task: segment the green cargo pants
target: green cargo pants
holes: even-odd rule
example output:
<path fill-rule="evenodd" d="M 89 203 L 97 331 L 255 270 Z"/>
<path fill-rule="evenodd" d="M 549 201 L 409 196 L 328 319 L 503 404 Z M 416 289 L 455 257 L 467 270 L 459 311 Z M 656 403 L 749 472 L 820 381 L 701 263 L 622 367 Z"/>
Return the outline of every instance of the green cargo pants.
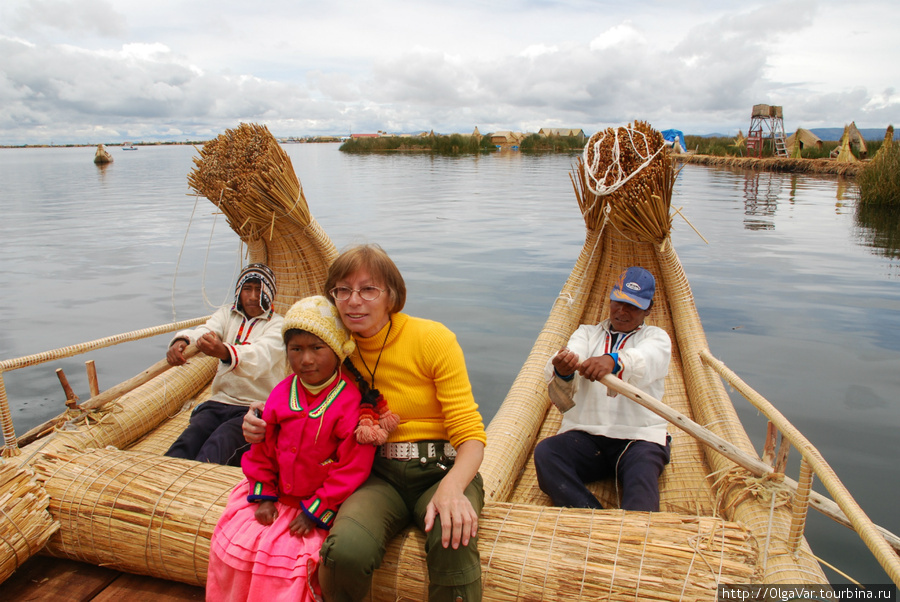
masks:
<path fill-rule="evenodd" d="M 378 456 L 375 460 L 371 477 L 342 504 L 321 552 L 322 564 L 318 575 L 326 602 L 347 602 L 362 600 L 370 590 L 373 573 L 380 565 L 390 539 L 413 521 L 420 529 L 424 529 L 424 519 L 427 506 L 449 466 L 435 459 L 423 463 L 418 460 L 391 460 Z M 434 602 L 481 601 L 481 567 L 476 538 L 471 539 L 468 545 L 455 549 L 442 547 L 439 516 L 431 532 L 426 534 L 425 550 L 429 576 L 429 601 Z M 479 474 L 464 491 L 476 512 L 481 513 L 484 501 L 483 482 Z"/>

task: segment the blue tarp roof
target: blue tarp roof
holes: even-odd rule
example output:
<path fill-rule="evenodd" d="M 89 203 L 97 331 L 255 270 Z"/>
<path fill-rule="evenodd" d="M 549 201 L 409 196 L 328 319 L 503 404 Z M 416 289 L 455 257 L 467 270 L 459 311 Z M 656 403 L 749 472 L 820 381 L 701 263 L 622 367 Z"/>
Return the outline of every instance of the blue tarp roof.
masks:
<path fill-rule="evenodd" d="M 682 149 L 686 149 L 686 145 L 683 132 L 679 130 L 672 129 L 668 129 L 661 132 L 662 135 L 667 142 L 672 143 L 677 139 L 681 145 Z"/>

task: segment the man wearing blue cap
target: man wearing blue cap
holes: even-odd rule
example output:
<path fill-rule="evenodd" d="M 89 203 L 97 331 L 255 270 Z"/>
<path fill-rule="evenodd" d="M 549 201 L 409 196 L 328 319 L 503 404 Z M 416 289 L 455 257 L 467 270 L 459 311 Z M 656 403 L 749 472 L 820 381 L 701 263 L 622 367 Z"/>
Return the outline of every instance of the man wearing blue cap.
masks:
<path fill-rule="evenodd" d="M 601 509 L 601 504 L 584 484 L 611 477 L 621 481 L 619 506 L 626 510 L 659 511 L 659 476 L 669 460 L 670 451 L 666 420 L 640 405 L 606 388 L 599 380 L 611 373 L 658 399 L 663 397 L 671 352 L 671 340 L 663 329 L 643 323 L 652 308 L 656 282 L 651 273 L 641 267 L 630 267 L 621 273 L 610 294 L 609 318 L 596 325 L 580 325 L 564 347 L 547 363 L 547 378 L 571 393 L 575 406 L 565 412 L 558 434 L 545 439 L 536 446 L 534 457 L 539 486 L 557 506 Z"/>

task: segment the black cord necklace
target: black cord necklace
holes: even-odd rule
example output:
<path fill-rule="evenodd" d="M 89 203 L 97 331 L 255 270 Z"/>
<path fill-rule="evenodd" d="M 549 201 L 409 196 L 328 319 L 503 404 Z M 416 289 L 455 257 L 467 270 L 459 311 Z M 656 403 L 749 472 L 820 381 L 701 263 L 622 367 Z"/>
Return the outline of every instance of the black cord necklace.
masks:
<path fill-rule="evenodd" d="M 374 370 L 370 369 L 369 368 L 365 360 L 361 351 L 359 354 L 360 359 L 367 371 L 370 375 L 372 380 L 370 388 L 375 389 L 375 374 L 377 371 L 378 366 L 388 338 L 392 328 L 392 318 L 389 318 L 389 326 L 380 350 L 376 359 Z"/>

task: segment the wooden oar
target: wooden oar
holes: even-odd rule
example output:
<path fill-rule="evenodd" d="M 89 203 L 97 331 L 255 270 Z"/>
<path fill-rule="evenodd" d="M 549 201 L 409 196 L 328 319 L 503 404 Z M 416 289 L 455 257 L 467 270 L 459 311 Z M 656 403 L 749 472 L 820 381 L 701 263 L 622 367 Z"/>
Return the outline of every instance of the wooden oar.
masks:
<path fill-rule="evenodd" d="M 82 415 L 92 410 L 97 410 L 107 403 L 119 397 L 148 382 L 171 368 L 166 359 L 164 358 L 135 376 L 93 397 L 78 405 L 75 409 L 82 411 Z M 33 428 L 17 439 L 19 445 L 23 446 L 32 442 L 41 436 L 67 421 L 79 418 L 81 416 L 73 417 L 69 414 L 62 414 L 43 423 Z M 189 344 L 183 353 L 186 360 L 200 353 L 195 344 Z"/>
<path fill-rule="evenodd" d="M 774 468 L 755 457 L 741 450 L 726 440 L 638 388 L 612 375 L 606 375 L 599 381 L 609 388 L 625 396 L 669 421 L 702 443 L 710 447 L 758 477 L 774 473 Z M 836 502 L 814 491 L 810 491 L 810 505 L 826 516 L 847 527 L 853 529 L 852 524 Z M 548 390 L 552 401 L 558 407 L 573 407 L 574 403 L 564 387 L 550 386 Z M 900 537 L 875 524 L 876 528 L 892 548 L 900 553 Z M 794 492 L 797 488 L 797 482 L 785 477 L 784 484 Z"/>

